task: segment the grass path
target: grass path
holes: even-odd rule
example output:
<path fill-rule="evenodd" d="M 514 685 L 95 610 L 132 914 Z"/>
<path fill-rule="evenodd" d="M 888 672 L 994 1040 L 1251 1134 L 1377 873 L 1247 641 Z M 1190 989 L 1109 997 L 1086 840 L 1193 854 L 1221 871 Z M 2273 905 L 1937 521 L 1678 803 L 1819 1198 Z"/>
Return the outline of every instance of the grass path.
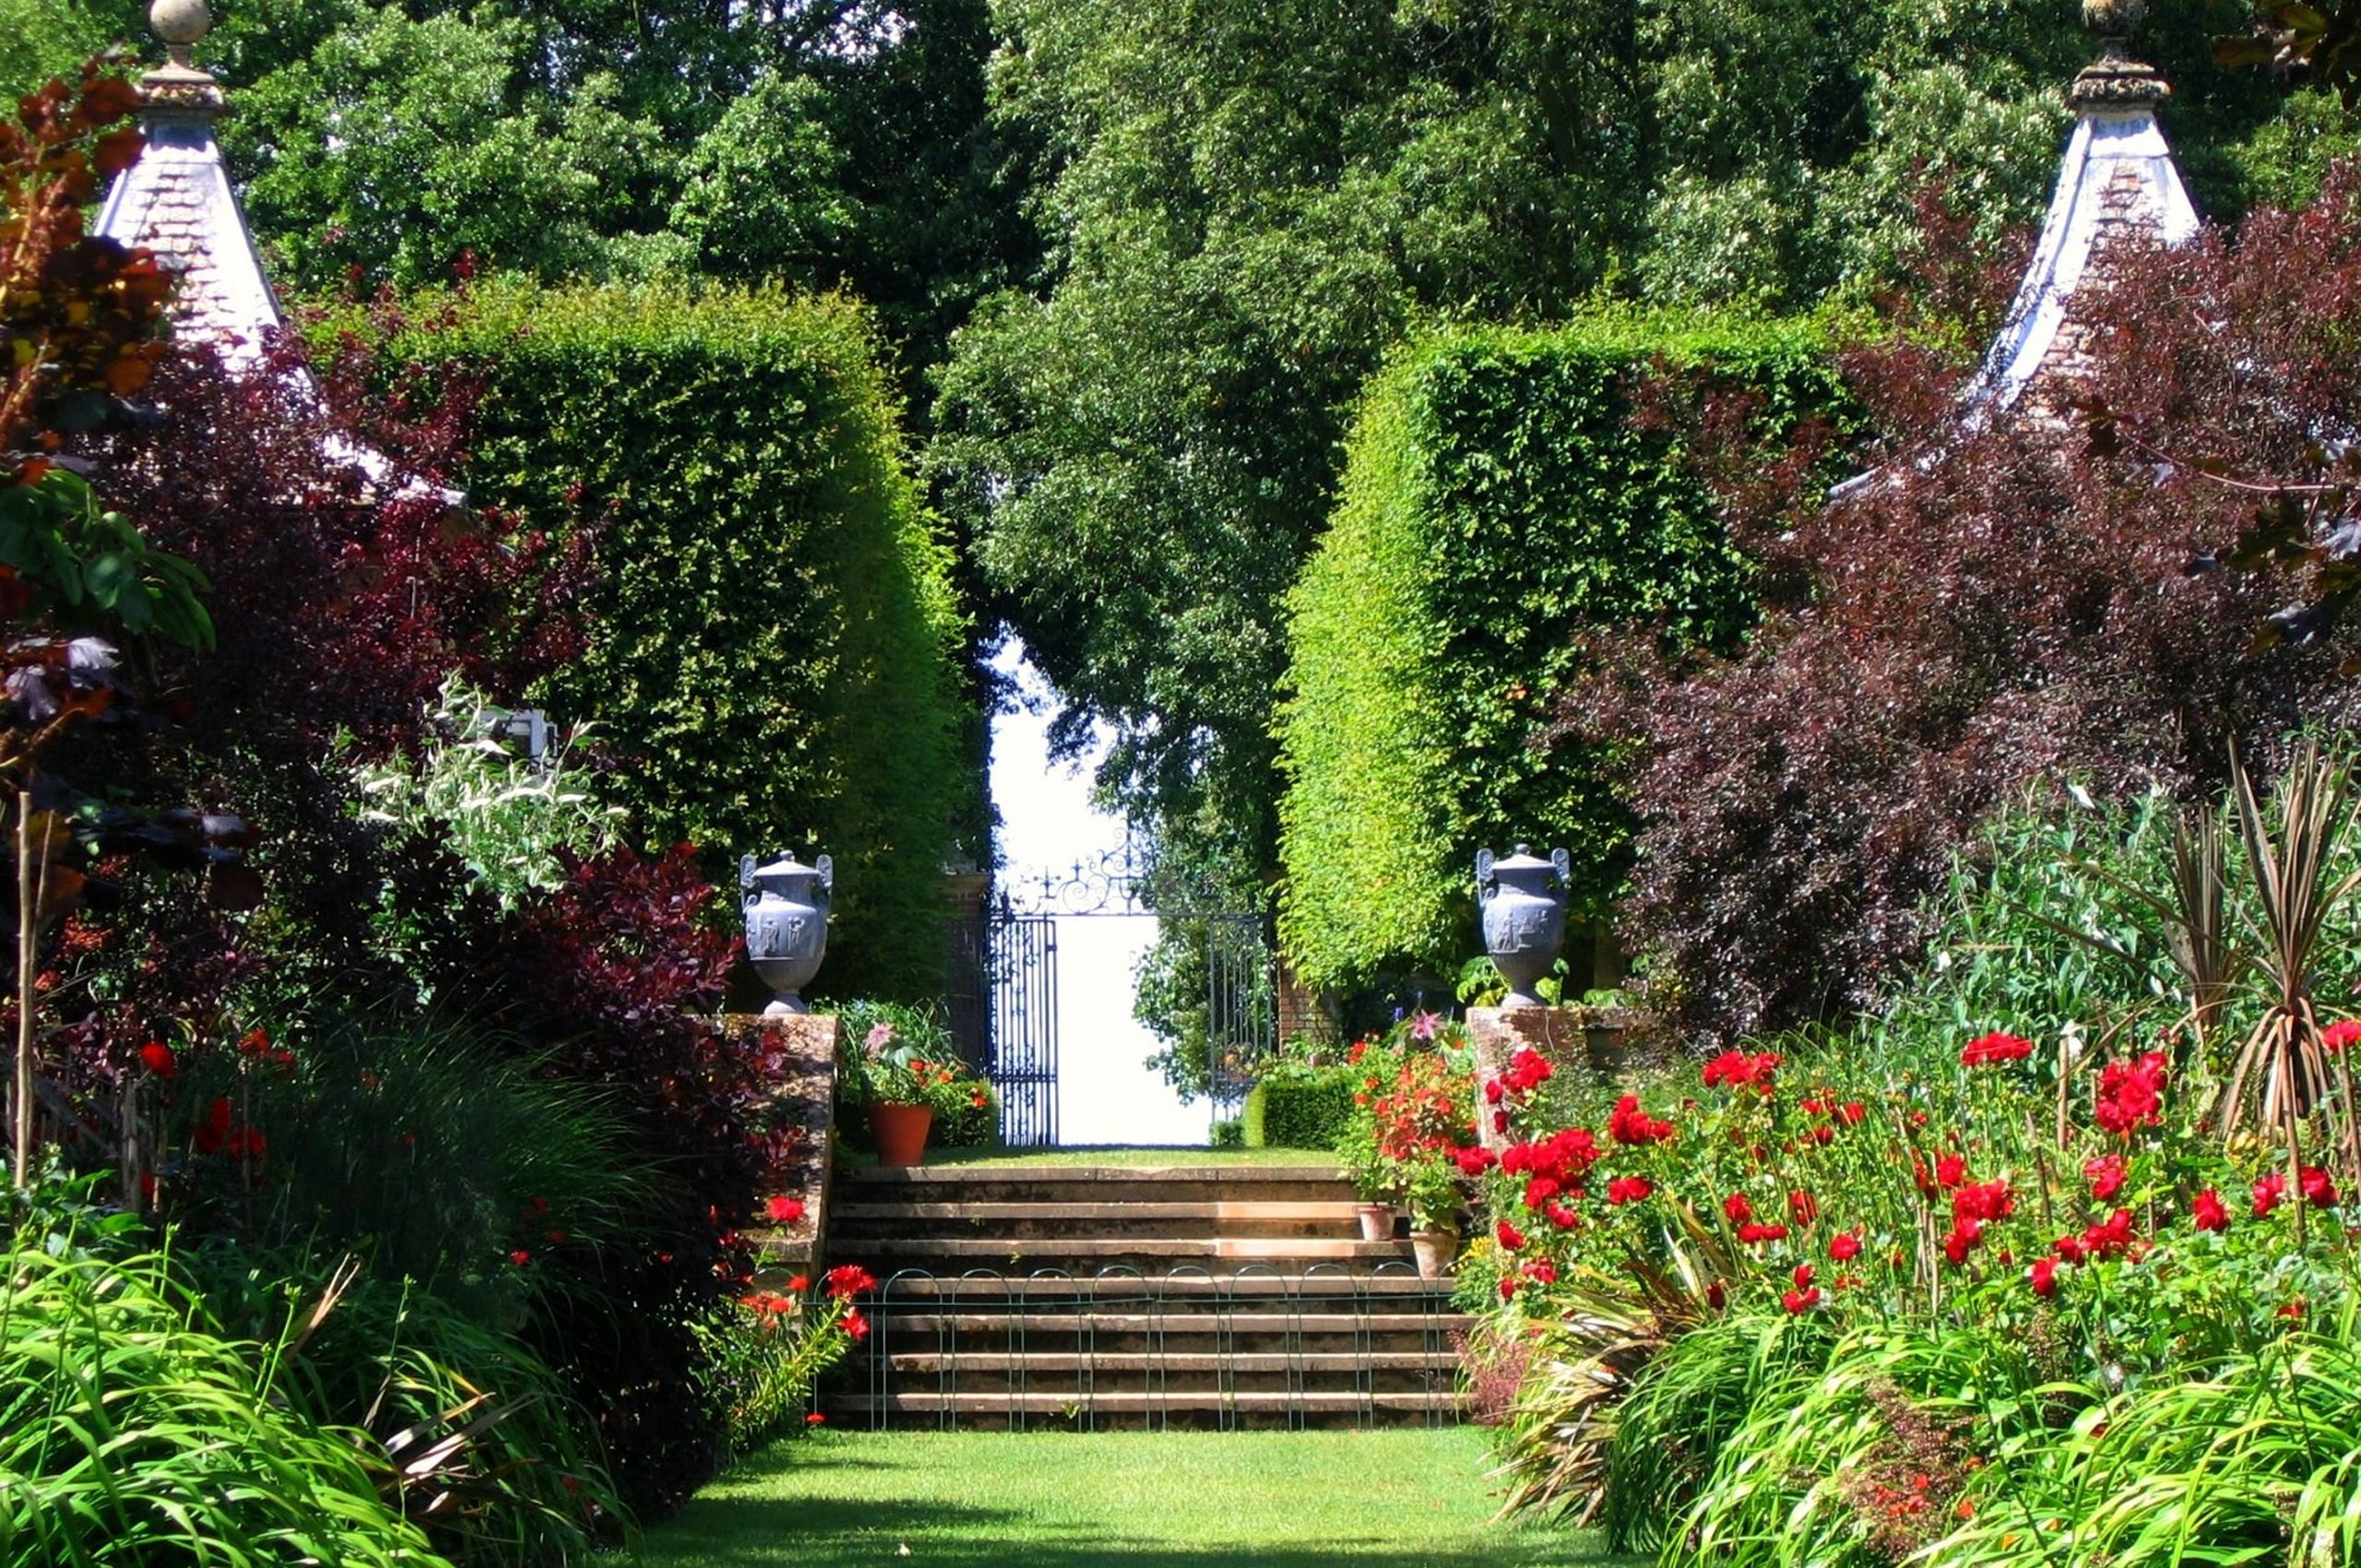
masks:
<path fill-rule="evenodd" d="M 1301 1568 L 1541 1568 L 1608 1562 L 1592 1537 L 1491 1522 L 1481 1433 L 1460 1429 L 1288 1433 L 815 1433 L 777 1445 L 700 1495 L 681 1515 L 647 1532 L 629 1557 L 632 1568 L 830 1568 L 839 1565 L 1039 1565 L 1043 1568 L 1204 1568 L 1225 1562 Z"/>

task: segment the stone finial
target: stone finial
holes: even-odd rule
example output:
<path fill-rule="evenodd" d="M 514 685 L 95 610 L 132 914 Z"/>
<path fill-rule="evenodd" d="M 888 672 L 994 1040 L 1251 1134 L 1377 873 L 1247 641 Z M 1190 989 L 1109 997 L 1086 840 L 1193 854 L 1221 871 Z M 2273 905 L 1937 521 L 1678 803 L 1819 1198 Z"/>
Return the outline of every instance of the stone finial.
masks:
<path fill-rule="evenodd" d="M 2067 96 L 2068 104 L 2078 113 L 2111 108 L 2152 107 L 2170 95 L 2169 84 L 2154 67 L 2130 56 L 2127 38 L 2144 19 L 2147 0 L 2082 0 L 2082 19 L 2101 40 L 2102 55 L 2078 75 Z"/>
<path fill-rule="evenodd" d="M 142 75 L 139 86 L 149 118 L 163 116 L 208 121 L 219 117 L 226 108 L 220 88 L 209 72 L 193 63 L 192 47 L 210 32 L 212 21 L 205 0 L 151 0 L 148 16 L 151 29 L 167 46 L 168 63 Z"/>

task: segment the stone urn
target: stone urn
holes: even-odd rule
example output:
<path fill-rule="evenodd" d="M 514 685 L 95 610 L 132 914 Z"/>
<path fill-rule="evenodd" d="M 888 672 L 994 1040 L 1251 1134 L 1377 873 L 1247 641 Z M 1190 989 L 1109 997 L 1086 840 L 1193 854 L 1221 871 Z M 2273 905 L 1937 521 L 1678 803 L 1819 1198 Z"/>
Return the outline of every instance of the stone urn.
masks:
<path fill-rule="evenodd" d="M 1536 1007 L 1543 1004 L 1533 988 L 1553 967 L 1563 938 L 1571 863 L 1567 849 L 1555 849 L 1547 861 L 1532 855 L 1527 845 L 1519 844 L 1508 859 L 1496 859 L 1489 849 L 1479 850 L 1476 861 L 1478 901 L 1487 952 L 1511 987 L 1502 1009 Z"/>
<path fill-rule="evenodd" d="M 751 853 L 742 860 L 741 873 L 747 955 L 753 969 L 775 994 L 764 1016 L 801 1015 L 808 1010 L 798 993 L 818 970 L 825 952 L 833 884 L 833 864 L 829 855 L 818 855 L 814 865 L 802 864 L 791 853 L 761 867 Z"/>

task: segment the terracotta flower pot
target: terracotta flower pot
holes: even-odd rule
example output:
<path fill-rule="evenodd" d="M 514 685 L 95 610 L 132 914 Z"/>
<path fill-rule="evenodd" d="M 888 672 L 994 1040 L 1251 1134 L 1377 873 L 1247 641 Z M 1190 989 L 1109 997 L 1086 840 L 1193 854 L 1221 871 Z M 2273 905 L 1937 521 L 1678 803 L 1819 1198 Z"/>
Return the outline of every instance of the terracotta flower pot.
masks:
<path fill-rule="evenodd" d="M 1364 1203 L 1357 1206 L 1357 1213 L 1363 1240 L 1370 1241 L 1385 1241 L 1394 1237 L 1395 1212 L 1391 1205 L 1377 1203 Z"/>
<path fill-rule="evenodd" d="M 1449 1230 L 1414 1229 L 1410 1236 L 1418 1275 L 1426 1278 L 1441 1278 L 1456 1256 L 1460 1239 L 1456 1232 Z"/>
<path fill-rule="evenodd" d="M 883 1101 L 871 1104 L 870 1118 L 880 1167 L 911 1167 L 923 1163 L 923 1154 L 933 1114 L 930 1106 Z"/>

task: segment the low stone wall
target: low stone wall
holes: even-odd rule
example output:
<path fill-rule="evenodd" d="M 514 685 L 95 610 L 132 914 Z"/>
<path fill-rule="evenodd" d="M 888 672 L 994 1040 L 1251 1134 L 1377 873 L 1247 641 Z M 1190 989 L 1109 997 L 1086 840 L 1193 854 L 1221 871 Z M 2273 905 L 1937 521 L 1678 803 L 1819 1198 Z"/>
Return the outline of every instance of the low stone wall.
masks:
<path fill-rule="evenodd" d="M 777 1061 L 769 1123 L 782 1134 L 780 1170 L 770 1196 L 789 1197 L 804 1205 L 801 1216 L 788 1223 L 774 1223 L 765 1211 L 752 1217 L 744 1233 L 754 1242 L 759 1259 L 758 1283 L 777 1289 L 788 1277 L 810 1274 L 820 1261 L 835 1151 L 834 1103 L 841 1020 L 832 1014 L 777 1017 L 756 1015 L 725 1015 L 714 1020 L 716 1033 L 759 1047 Z"/>
<path fill-rule="evenodd" d="M 1674 1051 L 1652 1016 L 1629 1008 L 1546 1007 L 1509 1008 L 1470 1008 L 1465 1018 L 1477 1058 L 1479 1090 L 1501 1072 L 1520 1048 L 1530 1047 L 1558 1069 L 1601 1073 L 1670 1063 Z M 1504 1147 L 1508 1138 L 1494 1129 L 1488 1102 L 1479 1106 L 1478 1131 L 1484 1146 Z"/>

